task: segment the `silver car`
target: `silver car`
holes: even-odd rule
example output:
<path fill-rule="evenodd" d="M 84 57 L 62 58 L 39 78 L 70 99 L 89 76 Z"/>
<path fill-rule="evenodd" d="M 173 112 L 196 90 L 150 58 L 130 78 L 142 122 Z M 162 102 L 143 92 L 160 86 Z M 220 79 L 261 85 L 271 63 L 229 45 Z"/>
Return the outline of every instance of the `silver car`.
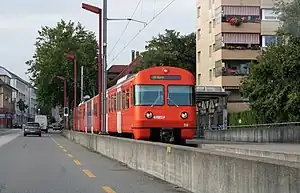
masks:
<path fill-rule="evenodd" d="M 27 122 L 24 126 L 24 136 L 31 135 L 37 135 L 41 137 L 42 134 L 41 127 L 39 124 L 40 123 L 34 122 Z"/>

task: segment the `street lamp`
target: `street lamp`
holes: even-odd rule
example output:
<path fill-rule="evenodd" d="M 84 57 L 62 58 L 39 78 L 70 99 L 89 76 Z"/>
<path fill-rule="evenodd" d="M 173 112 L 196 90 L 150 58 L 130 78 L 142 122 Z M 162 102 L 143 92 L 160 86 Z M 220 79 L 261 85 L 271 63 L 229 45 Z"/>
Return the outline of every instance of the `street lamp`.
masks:
<path fill-rule="evenodd" d="M 76 81 L 77 73 L 76 71 L 77 67 L 77 61 L 76 56 L 72 55 L 73 54 L 64 53 L 64 56 L 68 58 L 69 60 L 73 60 L 74 64 L 74 86 L 73 84 L 74 88 L 74 108 L 73 125 L 73 129 L 76 130 L 77 128 L 77 103 L 76 99 L 77 93 L 77 83 L 76 85 L 77 79 Z"/>
<path fill-rule="evenodd" d="M 98 118 L 98 122 L 101 133 L 105 133 L 106 131 L 103 125 L 105 122 L 105 120 L 102 120 L 103 114 L 100 112 L 103 112 L 102 108 L 102 104 L 104 105 L 105 100 L 104 100 L 106 96 L 105 95 L 105 89 L 102 93 L 102 78 L 104 77 L 103 75 L 104 73 L 102 65 L 102 9 L 88 4 L 82 3 L 82 8 L 86 10 L 90 11 L 96 14 L 98 14 L 99 20 L 99 42 L 98 47 L 99 45 L 98 64 L 98 92 L 99 96 L 98 107 L 98 113 L 99 117 Z M 105 82 L 104 80 L 103 83 Z M 102 126 L 101 124 L 102 121 Z"/>
<path fill-rule="evenodd" d="M 63 80 L 64 84 L 64 109 L 67 108 L 67 95 L 66 86 L 67 88 L 66 78 L 61 76 L 57 76 L 58 79 Z M 64 127 L 66 130 L 68 126 L 67 125 L 67 118 L 68 117 L 64 116 Z"/>

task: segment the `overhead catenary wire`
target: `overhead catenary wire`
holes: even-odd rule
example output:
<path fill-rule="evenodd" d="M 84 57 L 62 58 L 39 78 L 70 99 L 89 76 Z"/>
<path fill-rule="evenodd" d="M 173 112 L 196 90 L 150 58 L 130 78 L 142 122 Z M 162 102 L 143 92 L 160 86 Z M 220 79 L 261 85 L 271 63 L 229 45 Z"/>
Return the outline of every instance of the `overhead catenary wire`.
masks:
<path fill-rule="evenodd" d="M 118 44 L 125 33 L 130 23 L 130 20 L 131 22 L 138 8 L 142 1 L 143 0 L 139 0 L 139 1 L 136 6 L 131 16 L 126 25 L 121 33 L 121 34 L 112 48 L 108 55 L 109 57 L 110 55 L 114 50 Z"/>
<path fill-rule="evenodd" d="M 121 49 L 112 60 L 109 65 L 113 64 L 111 63 L 113 62 L 117 59 L 124 50 L 131 44 L 144 29 L 150 24 L 159 16 L 170 6 L 177 0 L 171 0 L 164 8 L 153 17 L 150 21 L 145 24 L 145 26 L 136 33 L 134 37 L 122 48 L 124 49 Z"/>

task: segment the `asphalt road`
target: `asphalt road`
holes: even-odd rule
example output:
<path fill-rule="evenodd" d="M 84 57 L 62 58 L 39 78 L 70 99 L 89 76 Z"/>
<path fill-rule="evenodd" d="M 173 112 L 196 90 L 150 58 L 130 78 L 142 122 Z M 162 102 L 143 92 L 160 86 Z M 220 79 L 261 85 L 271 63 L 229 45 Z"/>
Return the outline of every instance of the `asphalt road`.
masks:
<path fill-rule="evenodd" d="M 120 163 L 90 151 L 81 146 L 70 141 L 60 135 L 60 133 L 53 133 L 45 134 L 41 137 L 24 137 L 20 131 L 18 135 L 16 133 L 0 136 L 0 193 L 170 193 L 187 192 L 171 184 L 167 183 L 138 171 L 131 170 Z"/>

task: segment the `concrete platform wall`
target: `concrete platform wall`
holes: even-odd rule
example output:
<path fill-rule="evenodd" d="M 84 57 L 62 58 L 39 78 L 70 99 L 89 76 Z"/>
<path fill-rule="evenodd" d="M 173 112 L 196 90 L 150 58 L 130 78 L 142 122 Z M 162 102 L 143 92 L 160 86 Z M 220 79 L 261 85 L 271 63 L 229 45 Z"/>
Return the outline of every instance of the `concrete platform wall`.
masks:
<path fill-rule="evenodd" d="M 268 158 L 260 158 L 251 156 L 230 154 L 223 152 L 216 152 L 209 150 L 187 147 L 148 142 L 144 141 L 138 141 L 107 136 L 103 136 L 66 131 L 62 134 L 72 140 L 90 149 L 98 152 L 106 156 L 122 162 L 126 164 L 131 168 L 143 171 L 154 176 L 196 193 L 284 193 L 300 193 L 300 163 L 276 160 Z"/>
<path fill-rule="evenodd" d="M 208 140 L 213 140 L 232 141 L 255 142 L 266 142 L 289 143 L 300 143 L 300 126 L 279 126 L 273 127 L 268 126 L 264 127 L 260 127 L 242 128 L 233 128 L 226 130 L 211 130 L 213 131 L 208 130 L 204 131 L 204 138 Z"/>

